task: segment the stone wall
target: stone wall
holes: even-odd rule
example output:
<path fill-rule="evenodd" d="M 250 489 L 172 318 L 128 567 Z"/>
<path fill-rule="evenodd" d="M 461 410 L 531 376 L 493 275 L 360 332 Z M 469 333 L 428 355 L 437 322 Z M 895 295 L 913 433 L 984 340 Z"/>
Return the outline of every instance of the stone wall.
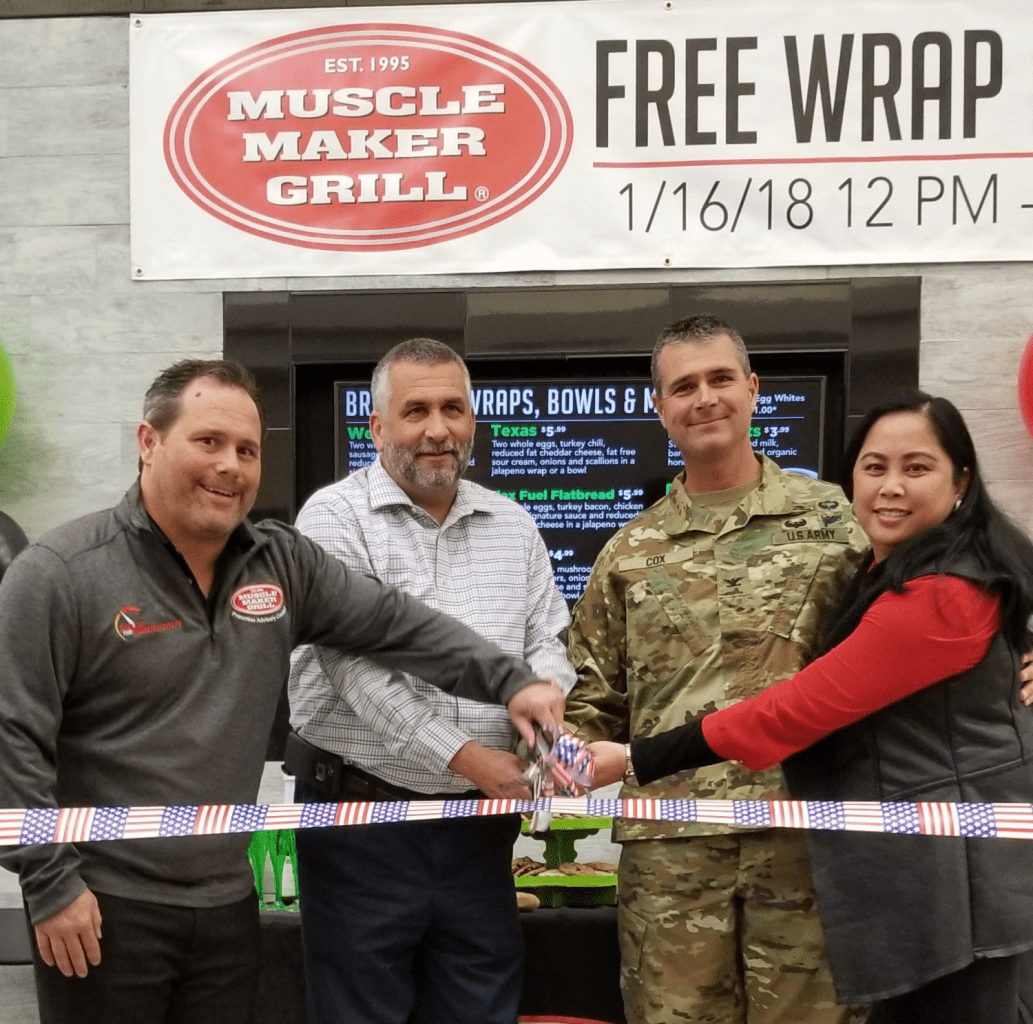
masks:
<path fill-rule="evenodd" d="M 947 395 L 964 410 L 975 435 L 993 493 L 1026 529 L 1033 529 L 1033 443 L 1025 432 L 1017 406 L 1015 376 L 1022 349 L 1033 328 L 1031 264 L 959 264 L 710 271 L 547 273 L 491 276 L 145 282 L 130 280 L 129 238 L 128 19 L 123 17 L 0 19 L 0 255 L 0 341 L 12 360 L 19 390 L 15 422 L 0 452 L 0 504 L 32 537 L 73 516 L 113 504 L 136 474 L 135 430 L 144 388 L 160 369 L 178 357 L 220 355 L 222 344 L 221 297 L 223 290 L 446 287 L 506 284 L 556 284 L 733 281 L 780 281 L 853 276 L 915 274 L 922 276 L 921 384 L 930 391 Z"/>

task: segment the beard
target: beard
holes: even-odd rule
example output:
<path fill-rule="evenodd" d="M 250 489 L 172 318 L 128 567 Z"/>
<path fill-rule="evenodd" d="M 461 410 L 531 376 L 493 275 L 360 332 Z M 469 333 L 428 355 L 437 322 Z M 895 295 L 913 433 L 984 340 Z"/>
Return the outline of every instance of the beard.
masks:
<path fill-rule="evenodd" d="M 468 467 L 472 453 L 473 443 L 472 437 L 466 444 L 447 442 L 439 445 L 421 444 L 411 448 L 390 443 L 384 445 L 381 459 L 391 475 L 427 490 L 447 489 L 455 485 Z M 418 457 L 427 454 L 451 454 L 452 464 L 439 467 L 427 467 L 420 464 Z"/>

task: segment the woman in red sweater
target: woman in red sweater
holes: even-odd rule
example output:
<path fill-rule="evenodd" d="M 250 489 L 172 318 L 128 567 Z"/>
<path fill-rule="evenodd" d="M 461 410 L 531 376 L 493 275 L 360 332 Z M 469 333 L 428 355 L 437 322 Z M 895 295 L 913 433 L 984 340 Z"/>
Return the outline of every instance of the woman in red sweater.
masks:
<path fill-rule="evenodd" d="M 988 498 L 969 433 L 957 409 L 948 400 L 914 392 L 871 410 L 847 446 L 844 464 L 853 470 L 845 488 L 873 548 L 826 627 L 825 653 L 799 673 L 753 698 L 692 720 L 676 730 L 631 740 L 631 761 L 639 784 L 730 758 L 757 770 L 781 762 L 792 795 L 809 800 L 947 801 L 961 803 L 1033 801 L 1033 713 L 1019 698 L 1019 654 L 1031 646 L 1027 623 L 1033 611 L 1033 546 Z M 1012 1024 L 1017 1021 L 1020 954 L 1033 948 L 1033 842 L 813 831 L 808 836 L 819 905 L 839 997 L 845 1003 L 873 1003 L 869 1024 Z M 624 744 L 595 743 L 597 786 L 619 779 L 628 767 Z M 958 810 L 978 817 L 978 806 Z"/>

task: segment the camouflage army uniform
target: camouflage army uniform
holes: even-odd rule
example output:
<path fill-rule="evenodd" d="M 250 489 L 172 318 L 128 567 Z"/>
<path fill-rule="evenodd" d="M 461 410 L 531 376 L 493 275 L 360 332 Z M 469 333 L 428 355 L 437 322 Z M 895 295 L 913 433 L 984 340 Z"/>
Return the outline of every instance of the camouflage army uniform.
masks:
<path fill-rule="evenodd" d="M 616 533 L 600 553 L 574 615 L 569 651 L 579 679 L 567 700 L 567 721 L 585 738 L 621 740 L 664 731 L 703 711 L 722 708 L 793 674 L 815 654 L 821 619 L 868 547 L 840 488 L 782 471 L 765 457 L 761 479 L 729 513 L 691 502 L 680 475 L 666 496 Z M 798 833 L 673 822 L 617 821 L 614 838 L 624 844 L 619 877 L 622 984 L 629 1024 L 727 1024 L 773 1022 L 837 1024 L 852 1019 L 847 1008 L 837 1007 L 825 959 L 803 837 Z M 644 797 L 768 798 L 786 796 L 779 769 L 756 773 L 735 764 L 719 764 L 669 777 L 623 794 Z"/>

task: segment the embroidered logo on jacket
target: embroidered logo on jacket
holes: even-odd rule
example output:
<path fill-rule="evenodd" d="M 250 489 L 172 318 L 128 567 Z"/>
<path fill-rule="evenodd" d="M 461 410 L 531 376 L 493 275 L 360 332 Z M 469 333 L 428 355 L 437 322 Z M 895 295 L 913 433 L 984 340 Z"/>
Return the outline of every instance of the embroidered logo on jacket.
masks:
<path fill-rule="evenodd" d="M 113 622 L 116 633 L 123 641 L 127 642 L 131 639 L 182 628 L 182 620 L 178 619 L 155 623 L 147 623 L 140 614 L 140 607 L 133 605 L 125 605 L 116 614 Z"/>
<path fill-rule="evenodd" d="M 230 599 L 232 617 L 247 621 L 264 620 L 268 621 L 280 618 L 285 612 L 285 599 L 282 589 L 274 584 L 265 583 L 248 585 L 237 590 Z"/>

